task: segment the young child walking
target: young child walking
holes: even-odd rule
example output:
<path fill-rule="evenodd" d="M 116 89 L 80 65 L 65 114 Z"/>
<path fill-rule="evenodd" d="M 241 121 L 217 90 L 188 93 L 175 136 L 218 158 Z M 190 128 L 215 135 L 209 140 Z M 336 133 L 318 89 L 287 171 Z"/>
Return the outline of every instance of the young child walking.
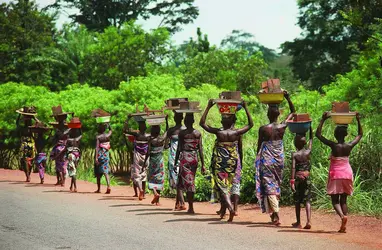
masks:
<path fill-rule="evenodd" d="M 292 167 L 290 183 L 291 188 L 294 193 L 294 197 L 296 217 L 296 222 L 292 224 L 293 227 L 298 228 L 302 228 L 300 216 L 301 204 L 305 203 L 306 213 L 307 217 L 307 221 L 304 229 L 311 229 L 311 188 L 310 170 L 311 170 L 310 158 L 312 147 L 313 139 L 313 135 L 312 128 L 310 128 L 309 137 L 309 143 L 307 148 L 305 147 L 307 142 L 305 134 L 296 134 L 294 141 L 294 144 L 297 150 L 298 151 L 292 154 Z"/>

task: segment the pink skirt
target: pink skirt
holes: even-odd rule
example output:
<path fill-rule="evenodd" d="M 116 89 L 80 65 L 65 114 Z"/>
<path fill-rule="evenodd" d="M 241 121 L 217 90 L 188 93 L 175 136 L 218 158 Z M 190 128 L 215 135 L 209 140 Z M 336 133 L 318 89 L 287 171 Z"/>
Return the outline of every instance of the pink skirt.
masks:
<path fill-rule="evenodd" d="M 329 178 L 327 185 L 327 193 L 328 195 L 341 194 L 345 194 L 352 195 L 353 191 L 353 181 L 348 179 L 340 179 L 332 180 Z"/>

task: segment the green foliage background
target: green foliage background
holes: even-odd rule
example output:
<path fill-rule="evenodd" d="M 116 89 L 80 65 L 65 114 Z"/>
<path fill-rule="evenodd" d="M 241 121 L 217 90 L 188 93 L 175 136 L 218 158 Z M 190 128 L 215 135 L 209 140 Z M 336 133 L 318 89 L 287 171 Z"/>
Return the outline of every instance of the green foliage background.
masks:
<path fill-rule="evenodd" d="M 323 112 L 331 109 L 331 101 L 349 101 L 352 109 L 361 112 L 364 137 L 351 154 L 351 163 L 355 174 L 355 193 L 349 201 L 350 209 L 368 215 L 382 215 L 382 142 L 382 90 L 381 86 L 382 22 L 374 18 L 375 12 L 365 12 L 365 18 L 360 18 L 361 12 L 349 12 L 347 7 L 333 5 L 334 1 L 309 0 L 300 2 L 302 14 L 301 25 L 311 32 L 303 39 L 284 45 L 284 50 L 289 51 L 290 55 L 279 55 L 255 41 L 253 35 L 236 30 L 223 41 L 221 47 L 211 46 L 206 35 L 198 28 L 198 40 L 191 39 L 180 46 L 171 43 L 171 32 L 163 28 L 146 31 L 132 21 L 105 28 L 97 33 L 79 25 L 65 25 L 62 30 L 55 30 L 54 16 L 37 9 L 33 1 L 19 1 L 0 6 L 0 41 L 0 113 L 0 167 L 17 169 L 19 140 L 16 131 L 16 109 L 26 105 L 33 105 L 37 107 L 39 119 L 45 122 L 53 121 L 50 115 L 52 106 L 62 105 L 64 111 L 71 111 L 82 120 L 84 133 L 81 146 L 83 155 L 79 168 L 79 178 L 93 181 L 93 158 L 96 131 L 95 120 L 90 116 L 92 109 L 101 108 L 113 114 L 111 124 L 113 129 L 111 159 L 112 170 L 116 176 L 129 174 L 131 144 L 126 143 L 122 130 L 127 114 L 135 111 L 136 104 L 142 107 L 146 104 L 153 109 L 160 109 L 164 104 L 164 100 L 175 97 L 187 97 L 191 100 L 200 101 L 202 108 L 206 106 L 208 99 L 217 97 L 220 92 L 226 90 L 240 90 L 248 103 L 255 123 L 254 128 L 244 136 L 244 154 L 241 202 L 255 202 L 254 171 L 253 163 L 256 157 L 257 129 L 268 122 L 265 105 L 259 103 L 255 95 L 262 81 L 270 77 L 279 77 L 283 86 L 290 92 L 298 113 L 309 113 L 313 120 L 313 129 L 317 126 Z M 340 60 L 332 60 L 345 55 L 334 46 L 328 53 L 328 44 L 305 52 L 305 43 L 315 42 L 315 16 L 323 17 L 328 14 L 322 6 L 337 10 L 335 18 L 347 21 L 330 26 L 330 22 L 325 22 L 325 29 L 321 30 L 325 36 L 341 38 L 341 31 L 360 20 L 373 20 L 361 25 L 370 35 L 360 37 L 353 33 L 346 45 L 354 45 L 354 38 L 361 49 L 346 50 L 346 56 Z M 314 140 L 312 157 L 313 199 L 316 207 L 327 209 L 331 206 L 325 190 L 329 164 L 329 148 Z M 286 165 L 282 190 L 282 204 L 291 204 L 292 198 L 289 186 L 290 156 L 294 150 L 292 133 L 286 133 L 285 140 Z M 210 196 L 210 180 L 198 171 L 196 180 L 197 188 L 196 199 L 202 201 L 208 200 Z M 215 137 L 196 126 L 203 133 L 206 167 L 210 164 L 211 153 Z M 208 116 L 208 123 L 216 127 L 220 126 L 220 115 L 215 107 Z M 334 123 L 327 121 L 323 135 L 333 140 Z M 238 114 L 237 127 L 245 126 L 246 116 L 241 110 Z M 349 129 L 349 141 L 358 133 L 354 124 Z M 302 8 L 315 8 L 314 16 L 310 17 Z M 166 181 L 164 195 L 174 196 Z M 282 119 L 288 114 L 288 107 L 282 103 Z M 328 54 L 332 55 L 331 61 L 321 57 Z M 119 184 L 118 179 L 113 177 L 113 184 Z M 312 57 L 311 53 L 318 53 L 320 57 Z M 342 64 L 346 66 L 338 70 L 337 66 Z M 304 24 L 303 19 L 307 19 L 310 23 Z M 309 90 L 312 86 L 320 91 Z M 197 114 L 196 121 L 201 117 Z"/>

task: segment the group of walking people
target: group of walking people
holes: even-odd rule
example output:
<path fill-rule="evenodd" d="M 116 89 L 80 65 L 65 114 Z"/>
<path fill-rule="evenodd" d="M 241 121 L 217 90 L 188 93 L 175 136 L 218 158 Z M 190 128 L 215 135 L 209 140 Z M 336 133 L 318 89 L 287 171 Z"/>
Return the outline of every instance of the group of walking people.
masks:
<path fill-rule="evenodd" d="M 197 169 L 200 165 L 202 174 L 206 173 L 201 132 L 194 128 L 195 118 L 194 114 L 202 111 L 197 106 L 191 105 L 184 109 L 174 109 L 175 126 L 169 128 L 167 115 L 161 117 L 146 115 L 130 114 L 125 122 L 124 133 L 127 137 L 132 137 L 133 148 L 132 153 L 131 178 L 133 182 L 136 197 L 140 200 L 145 199 L 146 185 L 154 194 L 151 204 L 159 205 L 160 195 L 164 188 L 165 172 L 168 173 L 169 186 L 176 191 L 175 211 L 187 210 L 190 214 L 195 213 L 193 203 L 196 189 L 195 178 Z M 247 118 L 247 124 L 240 128 L 235 127 L 237 113 L 221 112 L 221 127 L 213 127 L 207 124 L 207 118 L 210 110 L 215 104 L 215 100 L 210 100 L 200 120 L 200 126 L 207 132 L 216 135 L 210 166 L 214 198 L 222 204 L 217 214 L 223 219 L 228 209 L 230 223 L 238 213 L 238 208 L 243 161 L 242 136 L 254 126 L 246 101 L 242 101 L 237 107 L 245 111 Z M 269 104 L 267 114 L 269 123 L 259 128 L 257 150 L 257 156 L 254 160 L 256 189 L 255 193 L 263 213 L 269 213 L 272 225 L 281 225 L 279 204 L 285 157 L 283 138 L 289 121 L 296 112 L 288 92 L 284 91 L 284 96 L 289 105 L 290 113 L 283 122 L 279 123 L 280 110 L 278 104 Z M 337 125 L 334 134 L 337 142 L 330 141 L 322 135 L 322 128 L 329 115 L 325 111 L 316 132 L 317 139 L 331 148 L 330 166 L 327 189 L 327 193 L 331 196 L 333 207 L 342 220 L 339 232 L 346 232 L 347 214 L 347 196 L 353 193 L 353 173 L 349 161 L 350 152 L 362 137 L 362 129 L 358 112 L 356 116 L 358 125 L 358 136 L 350 143 L 345 142 L 347 131 L 347 125 Z M 292 169 L 290 179 L 290 185 L 293 192 L 296 208 L 296 221 L 292 227 L 301 228 L 300 210 L 301 204 L 305 204 L 307 215 L 307 221 L 304 229 L 311 229 L 311 180 L 310 175 L 311 165 L 310 158 L 312 150 L 313 131 L 310 126 L 309 137 L 303 133 L 297 133 L 293 141 L 297 151 L 292 154 Z M 79 143 L 81 139 L 81 129 L 66 128 L 64 122 L 67 116 L 63 113 L 54 115 L 57 121 L 55 134 L 53 140 L 54 146 L 50 156 L 56 163 L 57 185 L 64 185 L 66 176 L 73 177 L 70 189 L 76 192 L 76 170 L 80 156 Z M 32 160 L 34 158 L 39 171 L 42 184 L 46 162 L 46 155 L 43 151 L 46 141 L 43 135 L 47 130 L 33 115 L 25 116 L 25 126 L 21 136 L 22 154 L 21 162 L 29 182 Z M 112 132 L 109 123 L 99 123 L 95 156 L 95 171 L 98 187 L 96 192 L 100 192 L 100 178 L 105 175 L 107 183 L 106 193 L 110 193 L 109 162 L 110 139 Z M 167 172 L 164 166 L 164 149 L 169 149 L 168 166 Z M 131 130 L 129 122 L 133 117 L 138 125 L 138 130 Z M 163 118 L 163 122 L 150 122 L 150 133 L 147 133 L 147 123 L 153 117 L 159 120 Z M 161 134 L 161 125 L 164 121 L 167 126 Z M 31 118 L 35 118 L 37 125 L 31 126 Z M 184 193 L 188 204 L 188 210 L 185 204 Z M 44 129 L 36 130 L 37 126 Z M 38 149 L 35 156 L 34 149 Z"/>

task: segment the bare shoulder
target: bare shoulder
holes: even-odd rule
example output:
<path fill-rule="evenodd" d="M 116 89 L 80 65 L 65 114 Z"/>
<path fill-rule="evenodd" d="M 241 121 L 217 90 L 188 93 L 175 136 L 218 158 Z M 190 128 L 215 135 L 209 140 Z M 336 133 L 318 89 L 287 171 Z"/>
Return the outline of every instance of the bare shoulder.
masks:
<path fill-rule="evenodd" d="M 199 131 L 195 129 L 193 132 L 195 136 L 200 137 L 201 137 L 201 135 L 200 131 Z"/>

